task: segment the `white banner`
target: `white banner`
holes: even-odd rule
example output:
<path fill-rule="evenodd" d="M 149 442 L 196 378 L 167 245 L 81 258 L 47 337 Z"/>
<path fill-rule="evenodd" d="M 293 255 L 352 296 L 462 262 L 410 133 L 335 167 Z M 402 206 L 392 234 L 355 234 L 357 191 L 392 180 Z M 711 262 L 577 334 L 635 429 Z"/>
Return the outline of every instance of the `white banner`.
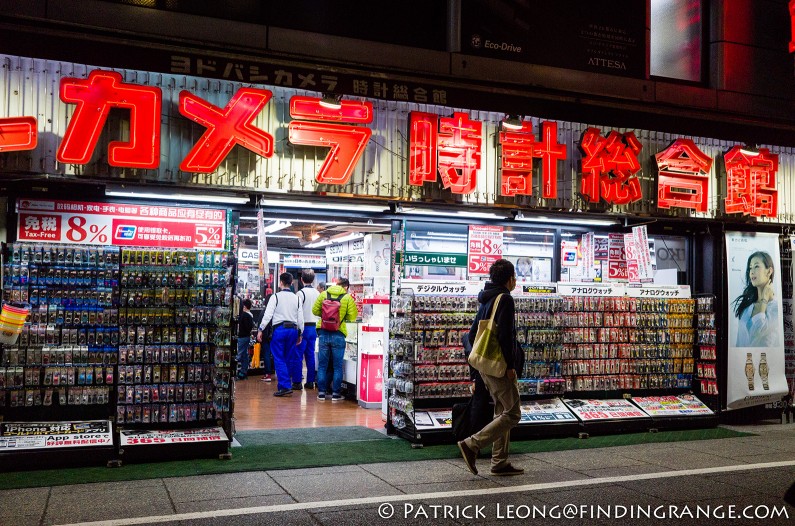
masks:
<path fill-rule="evenodd" d="M 587 233 L 582 235 L 581 242 L 581 249 L 583 261 L 583 279 L 589 281 L 593 279 L 595 274 L 594 271 L 594 233 Z"/>
<path fill-rule="evenodd" d="M 785 375 L 781 265 L 778 235 L 771 233 L 754 233 L 726 232 L 729 323 L 727 373 L 727 408 L 734 409 L 770 403 L 780 400 L 788 391 Z"/>
<path fill-rule="evenodd" d="M 258 270 L 261 284 L 265 284 L 270 273 L 268 257 L 268 251 L 266 235 L 264 224 L 263 210 L 261 208 L 257 213 L 257 229 L 258 249 L 259 253 L 258 258 Z"/>
<path fill-rule="evenodd" d="M 228 441 L 228 439 L 223 429 L 219 427 L 211 428 L 189 429 L 179 430 L 120 430 L 120 447 L 139 445 L 186 444 Z"/>
<path fill-rule="evenodd" d="M 621 283 L 597 284 L 593 283 L 558 283 L 557 287 L 558 293 L 563 296 L 586 296 L 609 297 L 620 297 L 624 296 L 626 292 L 626 288 L 625 284 Z"/>
<path fill-rule="evenodd" d="M 11 450 L 32 450 L 39 449 L 43 450 L 61 448 L 88 447 L 113 447 L 112 428 L 112 423 L 108 420 L 100 421 L 68 422 L 5 422 L 0 424 L 0 451 Z"/>
<path fill-rule="evenodd" d="M 651 253 L 649 247 L 649 242 L 646 225 L 640 225 L 632 228 L 635 239 L 637 253 L 638 273 L 640 282 L 644 283 L 653 282 L 654 278 L 654 273 L 651 258 Z"/>

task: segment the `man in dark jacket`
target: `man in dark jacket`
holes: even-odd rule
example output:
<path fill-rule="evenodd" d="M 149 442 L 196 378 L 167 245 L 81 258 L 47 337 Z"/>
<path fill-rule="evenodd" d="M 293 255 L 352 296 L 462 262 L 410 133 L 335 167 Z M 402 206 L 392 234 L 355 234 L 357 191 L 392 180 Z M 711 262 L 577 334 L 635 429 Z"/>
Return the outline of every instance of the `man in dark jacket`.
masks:
<path fill-rule="evenodd" d="M 508 460 L 511 429 L 517 425 L 521 416 L 520 399 L 517 380 L 517 371 L 521 372 L 524 360 L 523 354 L 516 352 L 515 305 L 510 293 L 516 285 L 516 277 L 514 267 L 510 261 L 502 259 L 494 263 L 490 269 L 490 280 L 478 296 L 480 307 L 469 336 L 470 343 L 474 341 L 479 321 L 490 317 L 494 303 L 501 297 L 497 310 L 494 316 L 498 340 L 507 366 L 504 377 L 496 377 L 481 373 L 482 380 L 495 402 L 495 417 L 486 427 L 468 438 L 457 443 L 469 470 L 474 474 L 478 474 L 475 464 L 479 450 L 492 444 L 491 474 L 496 476 L 521 475 L 525 470 L 513 466 Z"/>

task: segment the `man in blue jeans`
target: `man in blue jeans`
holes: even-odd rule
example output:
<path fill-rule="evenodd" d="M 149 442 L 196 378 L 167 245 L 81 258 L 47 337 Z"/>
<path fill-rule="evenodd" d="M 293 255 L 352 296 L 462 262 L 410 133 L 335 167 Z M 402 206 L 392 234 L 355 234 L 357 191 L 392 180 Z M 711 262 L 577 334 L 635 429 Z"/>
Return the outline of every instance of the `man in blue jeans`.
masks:
<path fill-rule="evenodd" d="M 293 278 L 290 273 L 281 273 L 279 281 L 280 290 L 270 298 L 260 323 L 257 337 L 258 341 L 262 341 L 263 329 L 272 321 L 274 330 L 271 342 L 271 351 L 273 355 L 277 378 L 278 388 L 274 396 L 281 397 L 293 394 L 293 386 L 291 379 L 290 368 L 295 366 L 294 362 L 298 359 L 295 347 L 301 343 L 301 332 L 299 328 L 304 325 L 303 312 L 299 305 L 298 299 L 291 289 Z"/>
<path fill-rule="evenodd" d="M 237 353 L 237 361 L 239 365 L 238 380 L 246 380 L 250 362 L 248 350 L 250 345 L 251 333 L 254 326 L 254 321 L 253 316 L 250 311 L 252 304 L 251 300 L 247 298 L 242 301 L 243 310 L 239 317 L 238 324 Z"/>
<path fill-rule="evenodd" d="M 299 359 L 305 360 L 307 373 L 305 387 L 307 389 L 313 389 L 315 386 L 316 375 L 315 354 L 315 348 L 317 337 L 317 330 L 316 325 L 318 318 L 311 312 L 315 301 L 321 293 L 311 286 L 315 279 L 315 274 L 313 270 L 309 269 L 304 269 L 301 275 L 302 288 L 297 293 L 304 317 L 304 324 L 302 336 L 302 342 L 298 347 Z M 297 381 L 300 382 L 301 363 L 299 362 L 298 372 L 299 376 Z M 295 377 L 292 382 L 296 382 Z"/>
<path fill-rule="evenodd" d="M 330 359 L 333 364 L 332 395 L 331 401 L 339 401 L 343 399 L 341 393 L 343 359 L 345 352 L 347 331 L 346 322 L 356 322 L 358 311 L 354 299 L 348 294 L 349 282 L 348 278 L 339 278 L 336 285 L 331 286 L 324 292 L 320 294 L 313 304 L 312 311 L 315 316 L 319 316 L 317 323 L 318 342 L 318 367 L 317 376 L 318 400 L 322 401 L 326 399 L 327 369 Z"/>

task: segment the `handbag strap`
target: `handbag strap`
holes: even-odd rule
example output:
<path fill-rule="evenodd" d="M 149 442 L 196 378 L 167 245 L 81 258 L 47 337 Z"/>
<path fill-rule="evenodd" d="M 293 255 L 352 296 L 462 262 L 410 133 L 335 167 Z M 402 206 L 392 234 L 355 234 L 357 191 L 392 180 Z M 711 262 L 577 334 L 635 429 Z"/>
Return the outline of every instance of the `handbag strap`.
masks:
<path fill-rule="evenodd" d="M 499 303 L 501 299 L 504 295 L 506 293 L 501 293 L 496 299 L 493 306 L 491 314 L 489 318 L 489 321 L 493 322 L 498 306 Z"/>

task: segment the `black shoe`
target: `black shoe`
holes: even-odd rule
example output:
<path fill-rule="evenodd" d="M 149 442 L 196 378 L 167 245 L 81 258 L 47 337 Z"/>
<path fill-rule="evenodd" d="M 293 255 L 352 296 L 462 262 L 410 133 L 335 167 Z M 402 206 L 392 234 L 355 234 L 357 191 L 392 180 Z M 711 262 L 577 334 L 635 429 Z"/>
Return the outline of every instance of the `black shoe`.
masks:
<path fill-rule="evenodd" d="M 490 474 L 496 476 L 511 476 L 520 475 L 524 474 L 524 469 L 515 467 L 511 463 L 507 463 L 500 467 L 491 469 Z"/>
<path fill-rule="evenodd" d="M 326 399 L 326 394 L 321 392 L 322 393 L 318 393 L 317 398 L 320 401 L 325 401 Z"/>
<path fill-rule="evenodd" d="M 331 400 L 334 402 L 342 401 L 345 399 L 339 394 L 332 394 Z"/>
<path fill-rule="evenodd" d="M 478 453 L 477 451 L 473 450 L 466 445 L 465 441 L 461 441 L 457 443 L 457 444 L 460 451 L 467 467 L 473 475 L 477 475 L 478 471 L 475 465 Z"/>
<path fill-rule="evenodd" d="M 315 386 L 314 382 L 308 382 L 304 384 L 304 388 L 307 389 L 314 389 L 315 387 Z"/>
<path fill-rule="evenodd" d="M 237 375 L 237 379 L 241 381 L 247 379 L 247 375 Z"/>
<path fill-rule="evenodd" d="M 273 393 L 273 396 L 280 397 L 291 395 L 294 391 L 291 389 L 280 389 Z"/>
<path fill-rule="evenodd" d="M 292 387 L 291 385 L 292 390 L 297 390 L 299 391 L 303 389 L 302 385 L 299 381 L 298 383 L 292 383 Z"/>

